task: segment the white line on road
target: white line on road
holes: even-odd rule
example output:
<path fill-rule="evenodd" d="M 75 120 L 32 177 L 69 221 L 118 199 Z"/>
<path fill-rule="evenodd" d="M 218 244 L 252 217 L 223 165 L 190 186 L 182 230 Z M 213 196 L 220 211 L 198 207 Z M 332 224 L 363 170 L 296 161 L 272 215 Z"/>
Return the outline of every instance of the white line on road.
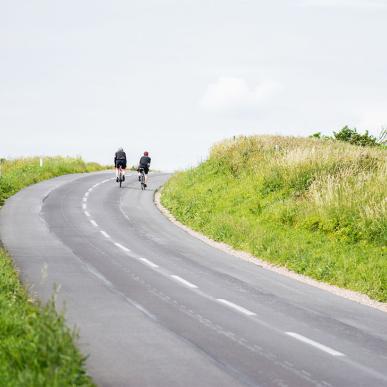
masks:
<path fill-rule="evenodd" d="M 127 252 L 130 252 L 130 249 L 127 248 L 119 243 L 117 243 L 115 242 L 114 244 L 121 249 Z"/>
<path fill-rule="evenodd" d="M 238 305 L 224 299 L 217 299 L 217 301 L 234 309 L 244 314 L 249 316 L 253 316 L 257 314 L 255 313 L 250 311 Z"/>
<path fill-rule="evenodd" d="M 197 286 L 186 280 L 176 275 L 171 275 L 171 277 L 188 287 L 191 288 L 198 288 Z"/>
<path fill-rule="evenodd" d="M 98 225 L 94 220 L 90 220 L 90 222 L 94 227 L 98 227 Z"/>
<path fill-rule="evenodd" d="M 100 230 L 101 234 L 107 238 L 110 239 L 111 238 L 109 234 L 102 230 Z"/>
<path fill-rule="evenodd" d="M 299 334 L 292 332 L 286 332 L 286 334 L 298 340 L 308 344 L 317 348 L 333 356 L 345 356 L 344 354 L 333 349 L 329 347 L 319 343 Z"/>
<path fill-rule="evenodd" d="M 89 192 L 86 192 L 84 196 L 87 197 L 89 196 Z"/>
<path fill-rule="evenodd" d="M 88 211 L 84 211 L 84 214 L 88 217 L 90 217 L 90 213 Z"/>
<path fill-rule="evenodd" d="M 83 202 L 87 202 L 87 197 L 83 197 Z"/>
<path fill-rule="evenodd" d="M 154 268 L 158 268 L 159 266 L 151 261 L 145 258 L 141 258 L 139 259 L 148 265 Z"/>
<path fill-rule="evenodd" d="M 87 206 L 84 202 L 82 205 L 83 210 L 86 210 Z"/>

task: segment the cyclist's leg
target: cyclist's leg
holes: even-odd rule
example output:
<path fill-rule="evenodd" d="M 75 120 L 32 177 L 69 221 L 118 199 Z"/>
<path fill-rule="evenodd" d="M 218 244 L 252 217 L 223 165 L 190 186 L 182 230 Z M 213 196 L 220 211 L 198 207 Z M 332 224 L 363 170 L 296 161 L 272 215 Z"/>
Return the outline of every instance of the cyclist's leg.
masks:
<path fill-rule="evenodd" d="M 145 180 L 146 185 L 148 181 L 148 173 L 149 171 L 147 167 L 145 170 L 144 168 Z"/>
<path fill-rule="evenodd" d="M 124 166 L 121 161 L 117 162 L 116 167 L 116 179 L 118 182 L 119 178 L 120 173 L 124 181 L 124 170 L 123 168 Z"/>
<path fill-rule="evenodd" d="M 118 182 L 119 170 L 119 166 L 117 163 L 115 167 L 116 177 L 116 182 Z"/>
<path fill-rule="evenodd" d="M 144 168 L 140 167 L 137 169 L 138 175 L 138 179 L 141 183 L 143 173 L 143 169 Z"/>

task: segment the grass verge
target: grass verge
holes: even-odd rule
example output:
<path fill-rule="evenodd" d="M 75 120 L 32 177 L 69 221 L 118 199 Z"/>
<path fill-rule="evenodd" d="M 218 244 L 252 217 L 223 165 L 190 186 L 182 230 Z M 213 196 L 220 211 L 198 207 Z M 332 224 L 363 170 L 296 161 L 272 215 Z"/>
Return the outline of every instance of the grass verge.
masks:
<path fill-rule="evenodd" d="M 11 259 L 4 249 L 0 248 L 0 385 L 9 386 L 94 386 L 92 381 L 85 371 L 85 358 L 74 345 L 76 334 L 66 327 L 63 315 L 56 312 L 54 302 L 50 302 L 46 305 L 42 305 L 30 298 L 20 281 Z M 28 185 L 63 174 L 97 171 L 105 168 L 95 163 L 86 163 L 78 158 L 46 157 L 41 168 L 39 158 L 29 158 L 13 160 L 0 160 L 0 207 L 6 199 Z"/>
<path fill-rule="evenodd" d="M 4 250 L 0 248 L 0 377 L 1 385 L 8 386 L 94 386 L 91 380 L 86 374 L 84 368 L 85 359 L 74 345 L 75 333 L 70 331 L 65 325 L 63 315 L 56 313 L 53 301 L 44 306 L 42 306 L 30 299 L 21 283 L 9 257 Z"/>
<path fill-rule="evenodd" d="M 284 266 L 298 273 L 335 285 L 364 293 L 381 302 L 387 302 L 387 259 L 386 255 L 387 233 L 387 152 L 383 149 L 358 147 L 338 141 L 264 136 L 254 136 L 225 141 L 214 146 L 208 159 L 198 167 L 174 175 L 163 189 L 161 202 L 180 221 L 215 240 L 225 242 L 237 249 L 247 251 L 272 263 Z"/>
<path fill-rule="evenodd" d="M 106 169 L 106 168 L 96 163 L 85 163 L 81 158 L 58 157 L 47 157 L 43 159 L 43 167 L 40 166 L 40 158 L 37 157 L 33 158 L 26 158 L 10 160 L 0 159 L 0 206 L 3 206 L 5 200 L 23 188 L 29 185 L 58 176 L 71 173 L 91 172 Z"/>

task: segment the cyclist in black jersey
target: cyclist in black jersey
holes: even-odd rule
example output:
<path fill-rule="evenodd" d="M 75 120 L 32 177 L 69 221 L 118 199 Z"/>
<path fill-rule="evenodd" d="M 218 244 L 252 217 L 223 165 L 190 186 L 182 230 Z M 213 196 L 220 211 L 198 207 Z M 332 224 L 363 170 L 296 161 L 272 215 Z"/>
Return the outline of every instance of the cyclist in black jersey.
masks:
<path fill-rule="evenodd" d="M 137 168 L 138 174 L 138 178 L 140 182 L 141 178 L 141 175 L 139 171 L 142 169 L 144 170 L 145 178 L 145 187 L 147 186 L 148 176 L 149 169 L 151 161 L 148 151 L 145 151 L 143 155 L 140 159 L 138 169 Z"/>
<path fill-rule="evenodd" d="M 116 171 L 116 180 L 118 183 L 119 169 L 120 165 L 122 169 L 123 178 L 123 181 L 125 181 L 125 170 L 127 166 L 127 163 L 126 154 L 123 149 L 124 148 L 119 148 L 115 154 L 114 161 L 114 163 Z"/>

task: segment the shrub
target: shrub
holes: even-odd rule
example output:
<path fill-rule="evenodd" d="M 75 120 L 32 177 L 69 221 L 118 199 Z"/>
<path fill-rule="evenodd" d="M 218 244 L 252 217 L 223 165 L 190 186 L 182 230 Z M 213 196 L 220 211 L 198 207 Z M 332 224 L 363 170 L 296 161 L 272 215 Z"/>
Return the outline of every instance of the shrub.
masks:
<path fill-rule="evenodd" d="M 371 135 L 366 130 L 364 134 L 359 134 L 355 128 L 349 128 L 347 125 L 338 132 L 334 132 L 334 139 L 341 141 L 348 142 L 354 145 L 365 146 L 374 146 L 378 145 L 377 138 Z"/>

